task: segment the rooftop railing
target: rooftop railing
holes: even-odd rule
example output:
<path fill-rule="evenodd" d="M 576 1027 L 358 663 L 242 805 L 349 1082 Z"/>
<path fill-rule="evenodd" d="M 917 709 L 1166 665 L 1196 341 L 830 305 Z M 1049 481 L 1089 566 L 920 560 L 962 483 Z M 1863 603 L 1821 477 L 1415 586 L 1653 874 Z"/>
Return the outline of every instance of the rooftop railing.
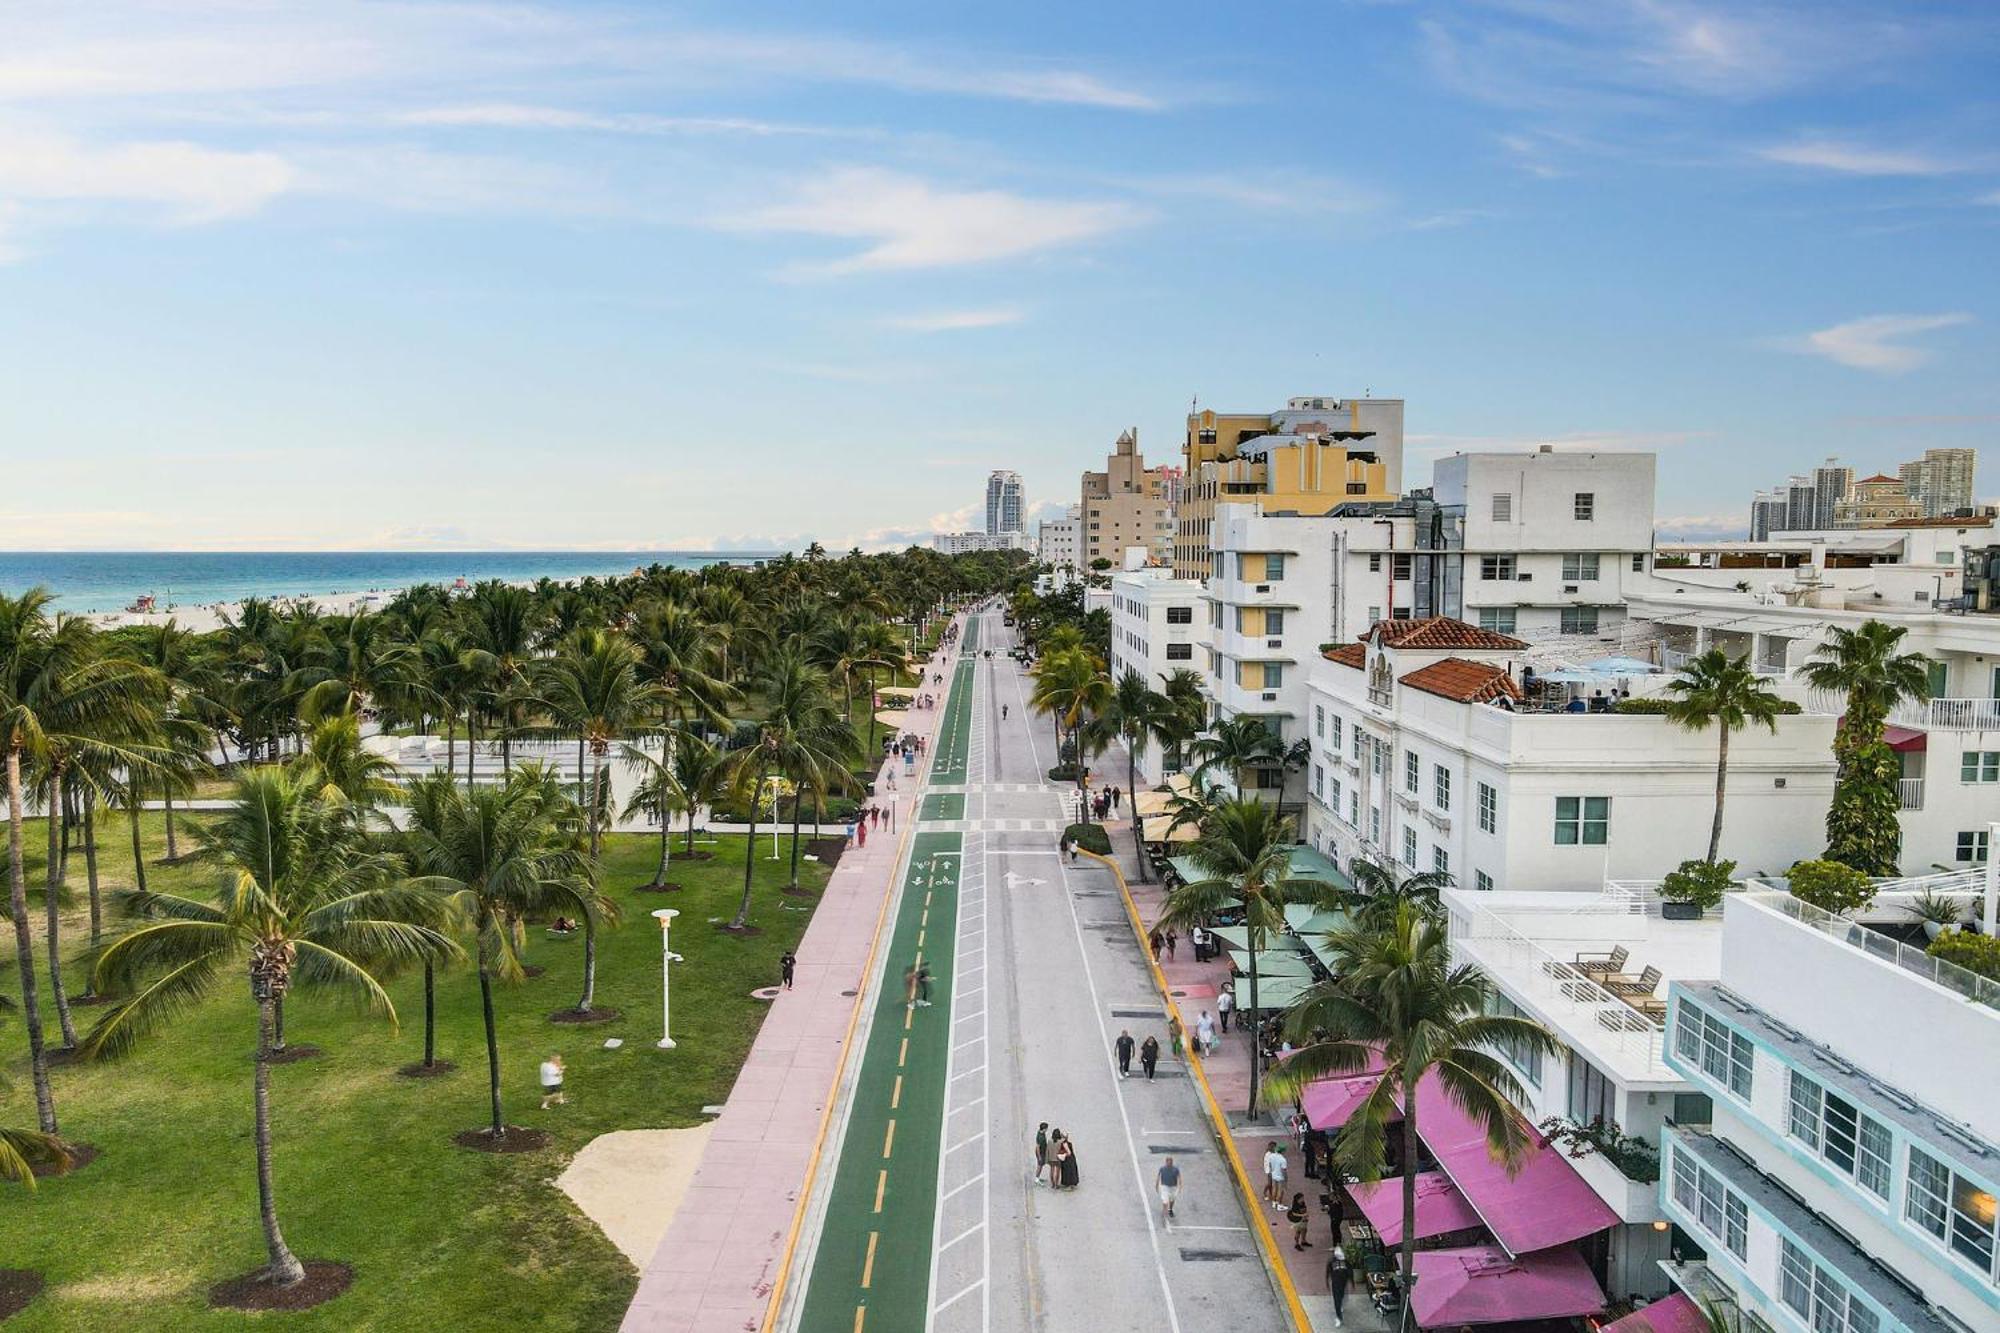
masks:
<path fill-rule="evenodd" d="M 1953 963 L 1929 955 L 1925 951 L 1849 919 L 1804 902 L 1786 892 L 1764 890 L 1747 893 L 1744 897 L 1843 943 L 1983 1005 L 2000 1011 L 2000 983 Z"/>

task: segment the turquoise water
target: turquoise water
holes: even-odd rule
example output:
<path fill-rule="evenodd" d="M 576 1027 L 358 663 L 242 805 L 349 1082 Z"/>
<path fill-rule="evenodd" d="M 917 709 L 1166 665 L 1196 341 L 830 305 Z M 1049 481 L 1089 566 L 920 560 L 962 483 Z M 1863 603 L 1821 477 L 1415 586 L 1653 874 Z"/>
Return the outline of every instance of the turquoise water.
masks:
<path fill-rule="evenodd" d="M 520 581 L 622 575 L 651 564 L 690 569 L 713 563 L 768 558 L 773 552 L 493 552 L 0 552 L 0 590 L 13 595 L 39 584 L 56 594 L 58 609 L 75 612 L 121 611 L 142 594 L 152 594 L 161 606 L 196 606 L 261 597 L 317 596 L 402 588 L 420 583 L 451 584 L 455 579 Z"/>

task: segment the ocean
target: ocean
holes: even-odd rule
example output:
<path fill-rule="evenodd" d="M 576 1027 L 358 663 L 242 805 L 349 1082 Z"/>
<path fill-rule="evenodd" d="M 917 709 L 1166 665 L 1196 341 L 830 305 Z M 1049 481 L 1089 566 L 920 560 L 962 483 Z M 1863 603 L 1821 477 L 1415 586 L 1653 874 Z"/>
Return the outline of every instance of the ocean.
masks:
<path fill-rule="evenodd" d="M 0 592 L 16 595 L 39 584 L 55 594 L 57 609 L 79 613 L 120 612 L 145 593 L 155 597 L 160 608 L 201 606 L 256 597 L 306 597 L 396 589 L 426 582 L 449 586 L 455 579 L 522 581 L 620 575 L 654 564 L 692 569 L 712 563 L 769 558 L 774 553 L 546 551 L 471 552 L 0 552 Z"/>

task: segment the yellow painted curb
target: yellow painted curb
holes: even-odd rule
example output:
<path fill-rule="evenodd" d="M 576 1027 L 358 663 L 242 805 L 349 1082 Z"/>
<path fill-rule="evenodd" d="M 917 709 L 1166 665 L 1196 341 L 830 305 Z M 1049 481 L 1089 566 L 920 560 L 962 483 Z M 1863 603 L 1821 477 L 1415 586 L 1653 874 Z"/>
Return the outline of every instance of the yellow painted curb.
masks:
<path fill-rule="evenodd" d="M 1195 1040 L 1184 1029 L 1184 1055 L 1208 1110 L 1213 1129 L 1226 1156 L 1259 1239 L 1267 1265 L 1284 1299 L 1295 1333 L 1312 1333 L 1312 1326 L 1262 1210 L 1262 1202 L 1234 1142 L 1224 1114 L 1207 1081 Z M 1146 930 L 1122 870 L 1115 860 L 1080 847 L 1075 850 L 1105 865 L 1114 874 L 1143 958 L 1164 1004 L 1177 1018 L 1177 1009 L 1170 988 L 1151 951 Z"/>

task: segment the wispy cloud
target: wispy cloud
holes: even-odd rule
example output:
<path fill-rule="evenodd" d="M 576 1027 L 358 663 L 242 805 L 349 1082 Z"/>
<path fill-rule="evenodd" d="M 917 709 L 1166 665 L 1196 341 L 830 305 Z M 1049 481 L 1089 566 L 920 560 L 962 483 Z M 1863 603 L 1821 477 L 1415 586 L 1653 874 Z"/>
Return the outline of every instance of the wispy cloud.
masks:
<path fill-rule="evenodd" d="M 554 106 L 514 103 L 478 103 L 417 108 L 390 114 L 385 120 L 395 125 L 477 129 L 568 131 L 634 135 L 682 137 L 711 136 L 843 138 L 881 137 L 878 131 L 779 122 L 750 118 L 706 116 L 667 116 L 638 113 L 607 113 Z"/>
<path fill-rule="evenodd" d="M 1942 157 L 1920 151 L 1884 148 L 1826 138 L 1809 138 L 1788 144 L 1767 146 L 1755 150 L 1756 156 L 1772 162 L 1845 174 L 1867 176 L 1937 176 L 1972 170 L 1976 164 L 1966 160 Z"/>
<path fill-rule="evenodd" d="M 939 311 L 890 317 L 883 322 L 890 327 L 916 333 L 933 333 L 983 329 L 1020 323 L 1025 317 L 1025 311 L 1017 306 L 998 306 L 985 308 Z"/>
<path fill-rule="evenodd" d="M 802 183 L 790 200 L 721 219 L 720 226 L 742 230 L 806 234 L 867 243 L 864 249 L 845 258 L 806 267 L 803 271 L 829 274 L 945 267 L 1010 259 L 1071 245 L 1134 226 L 1146 219 L 1143 211 L 1122 202 L 1048 199 L 995 190 L 960 190 L 940 187 L 913 176 L 877 168 L 838 168 Z"/>
<path fill-rule="evenodd" d="M 14 200 L 92 201 L 156 205 L 171 222 L 198 223 L 251 214 L 295 184 L 298 175 L 291 164 L 275 153 L 225 151 L 185 142 L 169 141 L 90 145 L 66 136 L 0 128 L 0 196 Z"/>
<path fill-rule="evenodd" d="M 1862 317 L 1799 336 L 1777 340 L 1776 345 L 1785 350 L 1818 356 L 1848 367 L 1886 374 L 1900 374 L 1924 364 L 1932 355 L 1931 349 L 1909 345 L 1906 340 L 1931 332 L 1972 322 L 1974 317 L 1966 312 L 1934 314 L 1890 314 Z"/>

